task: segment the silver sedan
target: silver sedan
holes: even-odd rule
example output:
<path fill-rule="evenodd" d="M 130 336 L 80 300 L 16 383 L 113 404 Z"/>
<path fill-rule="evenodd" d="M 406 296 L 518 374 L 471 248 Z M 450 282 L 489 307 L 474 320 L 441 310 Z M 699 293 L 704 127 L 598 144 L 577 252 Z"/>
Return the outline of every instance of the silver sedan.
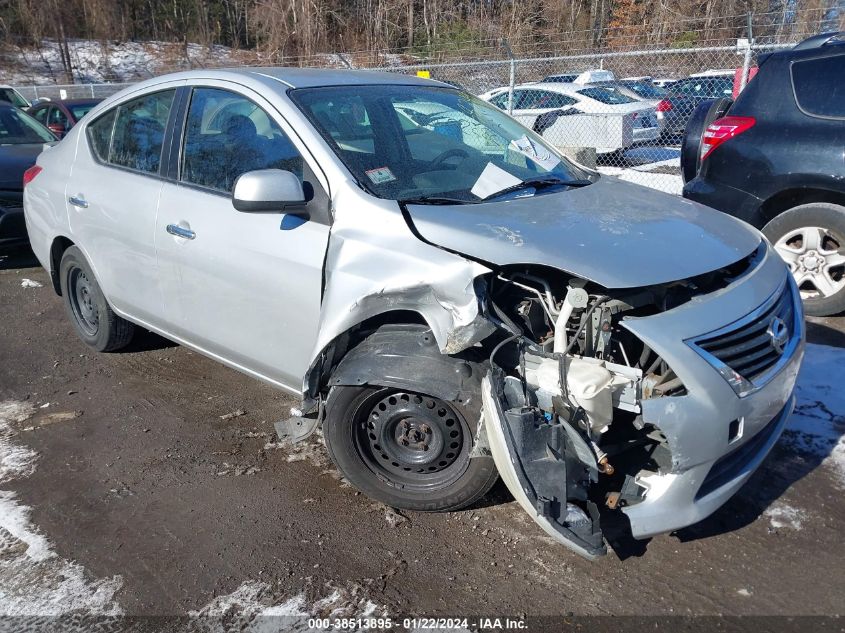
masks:
<path fill-rule="evenodd" d="M 296 442 L 321 425 L 330 457 L 353 485 L 390 506 L 416 510 L 453 510 L 476 502 L 501 475 L 520 504 L 551 537 L 589 558 L 606 552 L 602 527 L 620 519 L 636 539 L 688 525 L 712 513 L 745 482 L 779 437 L 793 404 L 792 392 L 803 352 L 804 332 L 800 299 L 787 267 L 755 229 L 709 208 L 607 177 L 574 164 L 497 108 L 443 83 L 399 75 L 348 71 L 259 68 L 175 73 L 136 85 L 102 102 L 59 143 L 43 152 L 25 178 L 25 217 L 33 249 L 66 305 L 70 322 L 83 342 L 102 352 L 127 346 L 139 325 L 302 398 L 302 405 L 276 427 L 280 435 Z"/>

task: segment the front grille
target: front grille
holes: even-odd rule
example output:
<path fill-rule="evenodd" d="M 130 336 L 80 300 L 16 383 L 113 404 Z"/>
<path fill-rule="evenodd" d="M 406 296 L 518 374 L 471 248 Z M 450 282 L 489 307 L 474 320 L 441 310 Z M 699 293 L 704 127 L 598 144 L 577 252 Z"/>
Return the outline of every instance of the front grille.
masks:
<path fill-rule="evenodd" d="M 800 335 L 801 324 L 796 322 L 795 302 L 797 297 L 792 285 L 788 283 L 757 310 L 731 325 L 688 342 L 725 377 L 739 395 L 745 395 L 754 389 L 763 386 L 790 356 Z"/>

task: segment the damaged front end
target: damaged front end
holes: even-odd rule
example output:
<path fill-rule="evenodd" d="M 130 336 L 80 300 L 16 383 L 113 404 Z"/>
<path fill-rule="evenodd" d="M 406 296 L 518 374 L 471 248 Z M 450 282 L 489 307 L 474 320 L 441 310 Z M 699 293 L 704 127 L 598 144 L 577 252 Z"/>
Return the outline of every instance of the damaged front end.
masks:
<path fill-rule="evenodd" d="M 768 257 L 765 242 L 752 254 L 730 266 L 691 279 L 639 289 L 610 290 L 545 269 L 505 268 L 489 278 L 487 304 L 490 318 L 500 325 L 501 339 L 491 351 L 489 372 L 482 384 L 485 431 L 500 474 L 517 501 L 550 536 L 584 556 L 592 559 L 606 552 L 601 526 L 605 520 L 621 520 L 637 539 L 695 522 L 723 503 L 758 465 L 781 430 L 800 360 L 803 332 L 800 322 L 800 301 L 778 263 Z M 782 319 L 790 333 L 788 349 L 772 350 L 764 322 L 731 333 L 720 349 L 729 357 L 720 369 L 698 352 L 687 335 L 711 332 L 734 319 L 714 320 L 714 315 L 751 312 L 762 283 L 775 289 L 757 316 Z M 754 379 L 723 374 L 729 363 L 749 371 L 765 370 L 766 380 L 755 385 L 766 394 L 736 393 L 731 380 L 749 387 Z M 737 465 L 701 497 L 725 455 L 734 455 Z M 663 341 L 652 326 L 664 322 Z M 641 504 L 648 509 L 638 515 L 635 509 Z M 777 373 L 776 386 L 766 386 Z M 716 310 L 698 307 L 709 302 Z M 747 454 L 740 460 L 742 444 Z"/>

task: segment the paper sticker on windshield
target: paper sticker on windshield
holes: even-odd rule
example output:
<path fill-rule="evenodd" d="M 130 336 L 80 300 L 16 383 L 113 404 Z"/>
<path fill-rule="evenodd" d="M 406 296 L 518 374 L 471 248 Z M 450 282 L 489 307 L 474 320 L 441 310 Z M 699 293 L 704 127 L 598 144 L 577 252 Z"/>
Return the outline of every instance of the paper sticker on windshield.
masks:
<path fill-rule="evenodd" d="M 560 162 L 559 158 L 553 155 L 548 149 L 538 145 L 531 140 L 524 134 L 522 137 L 511 141 L 509 148 L 523 155 L 541 167 L 549 171 L 555 168 Z"/>
<path fill-rule="evenodd" d="M 388 167 L 386 166 L 365 171 L 366 174 L 374 184 L 382 184 L 396 180 L 396 178 Z"/>

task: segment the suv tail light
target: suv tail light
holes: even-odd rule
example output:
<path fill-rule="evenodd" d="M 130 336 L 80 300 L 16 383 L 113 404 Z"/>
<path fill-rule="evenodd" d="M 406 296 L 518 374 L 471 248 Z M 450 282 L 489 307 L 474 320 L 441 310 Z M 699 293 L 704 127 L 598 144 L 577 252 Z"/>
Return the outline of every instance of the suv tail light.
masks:
<path fill-rule="evenodd" d="M 24 172 L 23 177 L 23 187 L 25 187 L 34 180 L 36 176 L 42 172 L 43 168 L 37 165 L 33 165 Z"/>
<path fill-rule="evenodd" d="M 755 125 L 756 121 L 755 117 L 727 116 L 716 120 L 707 127 L 701 139 L 700 154 L 702 161 L 708 157 L 713 151 L 716 148 L 728 140 L 741 134 Z"/>
<path fill-rule="evenodd" d="M 672 110 L 673 108 L 672 102 L 666 99 L 662 99 L 656 106 L 656 112 L 664 112 Z"/>

